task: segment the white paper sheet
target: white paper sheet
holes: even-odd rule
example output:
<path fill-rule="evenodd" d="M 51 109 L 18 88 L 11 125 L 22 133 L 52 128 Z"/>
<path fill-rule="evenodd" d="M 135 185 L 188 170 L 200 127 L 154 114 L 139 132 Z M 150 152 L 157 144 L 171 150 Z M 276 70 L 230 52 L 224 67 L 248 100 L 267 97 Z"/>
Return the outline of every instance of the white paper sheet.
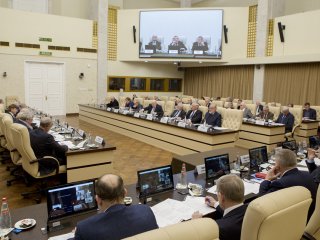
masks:
<path fill-rule="evenodd" d="M 297 165 L 307 167 L 306 161 L 304 160 L 302 160 L 302 161 L 297 164 Z M 318 158 L 314 158 L 314 161 L 317 166 L 319 166 L 320 164 L 320 159 Z"/>
<path fill-rule="evenodd" d="M 229 128 L 218 127 L 214 127 L 215 130 L 225 130 Z"/>
<path fill-rule="evenodd" d="M 66 239 L 74 238 L 74 233 L 66 233 L 68 234 L 64 234 L 53 237 L 51 237 L 47 240 L 68 240 Z"/>
<path fill-rule="evenodd" d="M 211 207 L 208 206 L 205 202 L 205 197 L 197 197 L 187 196 L 184 202 L 183 203 L 190 208 L 193 209 L 194 212 L 198 211 L 202 214 L 204 215 L 215 211 L 215 209 Z"/>
<path fill-rule="evenodd" d="M 260 184 L 253 181 L 247 182 L 248 181 L 243 181 L 245 189 L 245 195 L 251 194 L 252 193 L 257 194 L 259 192 Z M 214 186 L 210 188 L 207 192 L 214 194 L 218 193 L 216 191 L 216 185 L 214 185 Z"/>
<path fill-rule="evenodd" d="M 69 147 L 67 148 L 72 148 L 76 146 L 70 141 L 60 141 L 59 144 L 61 145 L 65 145 Z"/>

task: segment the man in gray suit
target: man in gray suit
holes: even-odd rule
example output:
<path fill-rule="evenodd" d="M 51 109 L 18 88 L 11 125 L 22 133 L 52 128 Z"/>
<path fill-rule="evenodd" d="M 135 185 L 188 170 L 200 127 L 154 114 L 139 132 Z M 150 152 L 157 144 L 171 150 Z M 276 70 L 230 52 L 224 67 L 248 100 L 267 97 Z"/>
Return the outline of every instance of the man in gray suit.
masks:
<path fill-rule="evenodd" d="M 253 118 L 253 115 L 250 109 L 247 108 L 245 102 L 241 102 L 240 106 L 240 110 L 244 111 L 243 112 L 243 118 Z"/>
<path fill-rule="evenodd" d="M 269 107 L 267 105 L 263 107 L 263 112 L 262 110 L 258 116 L 259 117 L 265 121 L 272 120 L 273 120 L 274 116 L 274 114 L 269 111 Z"/>

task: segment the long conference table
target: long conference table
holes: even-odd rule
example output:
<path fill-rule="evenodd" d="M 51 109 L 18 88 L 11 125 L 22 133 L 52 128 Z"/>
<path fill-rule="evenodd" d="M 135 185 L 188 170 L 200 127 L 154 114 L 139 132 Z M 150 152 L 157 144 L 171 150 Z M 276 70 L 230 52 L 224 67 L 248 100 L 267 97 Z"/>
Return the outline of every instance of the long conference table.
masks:
<path fill-rule="evenodd" d="M 138 140 L 173 153 L 179 155 L 183 155 L 207 151 L 227 147 L 233 147 L 238 131 L 228 129 L 216 130 L 212 132 L 204 132 L 198 131 L 196 127 L 193 126 L 179 127 L 177 123 L 163 123 L 158 119 L 147 120 L 146 118 L 134 117 L 133 113 L 124 112 L 124 113 L 109 111 L 104 106 L 94 105 L 79 105 L 79 119 L 89 123 L 103 128 Z"/>

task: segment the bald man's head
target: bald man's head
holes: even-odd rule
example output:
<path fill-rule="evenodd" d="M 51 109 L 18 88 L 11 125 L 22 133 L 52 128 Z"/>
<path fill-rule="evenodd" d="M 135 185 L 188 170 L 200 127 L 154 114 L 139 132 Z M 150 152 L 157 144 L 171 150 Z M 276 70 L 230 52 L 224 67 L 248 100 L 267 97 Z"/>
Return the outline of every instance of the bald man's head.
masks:
<path fill-rule="evenodd" d="M 111 174 L 106 174 L 99 178 L 96 182 L 95 187 L 96 191 L 96 195 L 103 201 L 114 202 L 123 202 L 123 198 L 125 197 L 125 190 L 123 180 L 120 176 Z"/>

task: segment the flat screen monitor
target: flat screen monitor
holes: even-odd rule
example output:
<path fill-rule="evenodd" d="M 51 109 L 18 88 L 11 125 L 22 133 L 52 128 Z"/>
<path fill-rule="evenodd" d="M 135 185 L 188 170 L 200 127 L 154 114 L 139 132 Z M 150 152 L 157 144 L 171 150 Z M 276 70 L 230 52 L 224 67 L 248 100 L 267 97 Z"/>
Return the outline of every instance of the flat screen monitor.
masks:
<path fill-rule="evenodd" d="M 230 173 L 230 169 L 229 156 L 228 154 L 224 154 L 222 155 L 214 156 L 205 158 L 206 180 L 207 179 L 217 179 L 222 176 Z"/>
<path fill-rule="evenodd" d="M 219 9 L 204 9 L 200 10 L 171 10 L 149 11 L 140 11 L 140 28 L 139 56 L 142 58 L 203 58 L 220 59 L 222 55 L 222 51 L 221 47 L 222 43 L 223 14 L 223 10 Z"/>
<path fill-rule="evenodd" d="M 310 148 L 317 149 L 319 148 L 320 144 L 320 140 L 318 136 L 310 136 L 309 139 Z"/>
<path fill-rule="evenodd" d="M 97 204 L 95 200 L 95 180 L 89 180 L 85 181 L 77 182 L 51 188 L 47 190 L 47 199 L 48 221 L 53 220 L 80 213 L 97 210 Z"/>
<path fill-rule="evenodd" d="M 296 151 L 297 150 L 296 141 L 294 140 L 290 141 L 287 141 L 282 143 L 282 148 L 284 149 L 288 149 L 294 151 Z"/>
<path fill-rule="evenodd" d="M 252 148 L 254 149 L 249 149 L 250 165 L 250 169 L 258 169 L 261 164 L 269 162 L 268 161 L 268 157 L 267 150 L 266 146 L 261 146 L 263 147 Z"/>
<path fill-rule="evenodd" d="M 169 165 L 140 171 L 137 172 L 138 178 L 138 185 L 140 189 L 140 196 L 148 196 L 165 191 L 169 190 L 173 190 L 174 186 L 172 169 L 171 165 Z"/>

